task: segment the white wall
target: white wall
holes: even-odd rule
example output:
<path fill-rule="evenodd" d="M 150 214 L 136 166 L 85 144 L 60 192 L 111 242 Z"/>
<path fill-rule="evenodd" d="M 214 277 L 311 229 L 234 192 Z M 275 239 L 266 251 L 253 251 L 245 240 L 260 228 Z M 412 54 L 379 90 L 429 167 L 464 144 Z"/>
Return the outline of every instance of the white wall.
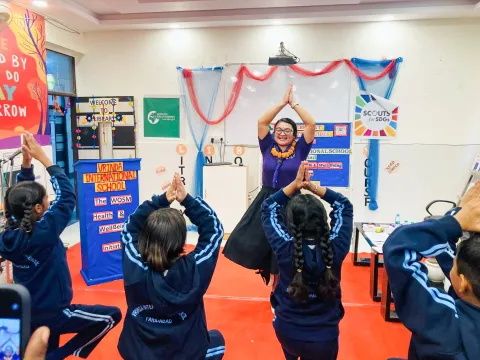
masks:
<path fill-rule="evenodd" d="M 381 147 L 381 161 L 384 166 L 391 160 L 401 161 L 397 173 L 388 174 L 381 167 L 379 197 L 380 209 L 376 212 L 367 211 L 363 202 L 363 144 L 357 140 L 354 146 L 351 197 L 354 203 L 357 220 L 376 220 L 393 221 L 397 211 L 409 220 L 421 220 L 425 214 L 424 207 L 431 199 L 442 198 L 455 200 L 467 178 L 469 167 L 476 153 L 480 151 L 479 143 L 480 123 L 477 116 L 480 112 L 480 104 L 477 100 L 477 88 L 480 81 L 480 74 L 478 70 L 480 22 L 457 20 L 312 25 L 279 27 L 258 27 L 89 33 L 82 36 L 82 48 L 85 54 L 77 63 L 77 87 L 79 96 L 134 95 L 138 128 L 137 137 L 139 156 L 143 158 L 140 178 L 142 199 L 157 191 L 179 165 L 179 159 L 174 150 L 179 141 L 162 141 L 143 138 L 143 118 L 142 99 L 145 94 L 179 94 L 176 66 L 191 67 L 219 65 L 235 62 L 264 62 L 277 51 L 279 41 L 284 41 L 288 48 L 304 61 L 327 60 L 355 57 L 371 59 L 405 57 L 392 97 L 400 106 L 399 137 L 394 141 Z M 246 159 L 250 167 L 250 190 L 254 189 L 258 182 L 258 149 L 247 149 Z M 191 184 L 191 176 L 196 152 L 188 131 L 184 131 L 189 151 L 186 161 L 187 182 Z M 226 95 L 220 92 L 217 102 L 217 115 L 222 111 Z M 223 135 L 223 125 L 212 127 L 209 135 Z M 167 167 L 167 174 L 157 176 L 154 169 L 160 165 Z M 232 150 L 227 148 L 227 160 L 233 158 Z"/>

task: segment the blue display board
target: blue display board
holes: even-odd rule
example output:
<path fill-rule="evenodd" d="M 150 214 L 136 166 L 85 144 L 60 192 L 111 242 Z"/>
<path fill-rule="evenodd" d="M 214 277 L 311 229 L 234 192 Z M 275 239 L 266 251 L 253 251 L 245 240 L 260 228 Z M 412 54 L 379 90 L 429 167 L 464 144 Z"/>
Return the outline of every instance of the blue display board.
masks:
<path fill-rule="evenodd" d="M 78 198 L 78 206 L 81 242 L 82 266 L 81 274 L 88 286 L 123 278 L 122 264 L 121 237 L 124 223 L 139 205 L 139 194 L 138 173 L 141 159 L 116 159 L 114 160 L 82 160 L 75 164 Z"/>
<path fill-rule="evenodd" d="M 311 181 L 319 181 L 323 186 L 332 187 L 349 187 L 351 144 L 351 124 L 347 123 L 317 123 L 315 138 L 308 158 L 311 174 Z M 304 126 L 298 124 L 299 136 L 303 132 Z"/>

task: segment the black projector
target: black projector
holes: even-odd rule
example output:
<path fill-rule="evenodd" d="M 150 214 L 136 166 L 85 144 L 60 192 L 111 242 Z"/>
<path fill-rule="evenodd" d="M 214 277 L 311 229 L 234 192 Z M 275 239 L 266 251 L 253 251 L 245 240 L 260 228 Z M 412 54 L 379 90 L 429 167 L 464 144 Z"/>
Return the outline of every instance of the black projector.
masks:
<path fill-rule="evenodd" d="M 275 57 L 269 57 L 269 60 L 268 65 L 271 66 L 287 66 L 294 65 L 298 63 L 298 58 L 295 58 L 291 56 L 277 56 Z"/>
<path fill-rule="evenodd" d="M 289 66 L 297 64 L 300 60 L 299 58 L 290 52 L 286 49 L 283 42 L 281 42 L 280 45 L 279 52 L 276 56 L 272 57 L 269 57 L 269 60 L 268 65 L 271 66 Z"/>

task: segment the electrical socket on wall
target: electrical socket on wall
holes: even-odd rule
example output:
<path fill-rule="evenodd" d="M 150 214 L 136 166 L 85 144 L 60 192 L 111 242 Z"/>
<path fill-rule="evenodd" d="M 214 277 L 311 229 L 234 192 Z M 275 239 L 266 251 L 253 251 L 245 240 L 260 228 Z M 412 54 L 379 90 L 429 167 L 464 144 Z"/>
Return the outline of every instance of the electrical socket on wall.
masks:
<path fill-rule="evenodd" d="M 211 144 L 219 144 L 224 142 L 224 141 L 223 137 L 219 136 L 212 136 L 210 140 Z"/>

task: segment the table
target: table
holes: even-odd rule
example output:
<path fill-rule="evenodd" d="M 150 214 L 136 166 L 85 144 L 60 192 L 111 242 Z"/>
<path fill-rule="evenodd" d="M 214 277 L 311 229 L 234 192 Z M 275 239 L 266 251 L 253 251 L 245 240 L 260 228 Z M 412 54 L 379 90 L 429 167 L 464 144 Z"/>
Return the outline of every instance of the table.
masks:
<path fill-rule="evenodd" d="M 381 302 L 381 308 L 380 306 L 382 317 L 388 322 L 398 322 L 399 320 L 396 314 L 387 275 L 384 269 L 384 262 L 381 244 L 381 239 L 388 235 L 385 233 L 365 232 L 363 228 L 364 223 L 355 223 L 354 251 L 352 255 L 352 260 L 355 266 L 370 266 L 370 283 L 369 292 L 371 297 L 374 302 Z M 358 250 L 360 235 L 363 236 L 372 249 L 370 257 L 366 258 L 360 258 L 359 255 Z M 383 280 L 381 286 L 379 282 L 380 273 L 383 275 Z M 374 224 L 377 226 L 388 225 L 390 224 Z"/>
<path fill-rule="evenodd" d="M 380 241 L 379 237 L 385 237 L 386 233 L 365 232 L 363 228 L 364 223 L 354 223 L 355 230 L 354 245 L 354 250 L 352 255 L 352 259 L 355 266 L 370 266 L 370 294 L 373 301 L 377 302 L 381 302 L 381 291 L 378 283 L 379 275 L 379 269 L 383 267 L 383 255 L 381 251 Z M 360 234 L 363 236 L 372 249 L 372 251 L 369 258 L 360 258 L 359 256 L 358 249 Z M 378 226 L 389 224 L 376 224 Z"/>
<path fill-rule="evenodd" d="M 383 279 L 382 284 L 381 306 L 380 311 L 382 316 L 386 322 L 401 322 L 396 312 L 390 287 L 387 274 L 384 268 L 382 270 Z"/>

